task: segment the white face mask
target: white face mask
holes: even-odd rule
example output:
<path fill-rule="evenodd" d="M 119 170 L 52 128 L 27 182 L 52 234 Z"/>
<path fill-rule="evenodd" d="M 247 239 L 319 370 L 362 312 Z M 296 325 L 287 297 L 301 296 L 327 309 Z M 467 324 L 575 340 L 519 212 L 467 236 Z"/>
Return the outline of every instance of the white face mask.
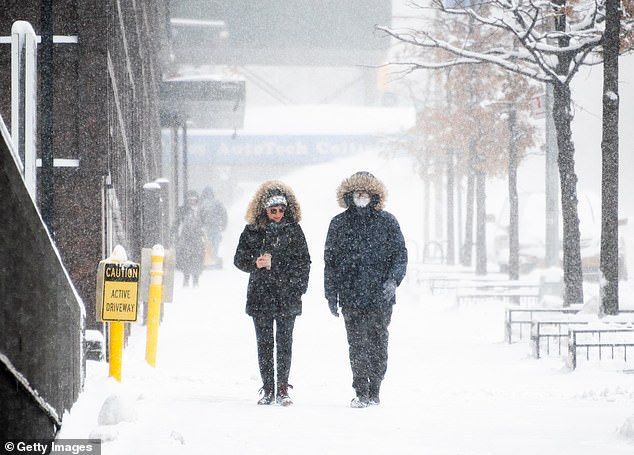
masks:
<path fill-rule="evenodd" d="M 356 206 L 361 208 L 365 207 L 370 203 L 371 199 L 369 195 L 357 195 L 357 193 L 353 194 L 353 201 L 355 205 Z"/>

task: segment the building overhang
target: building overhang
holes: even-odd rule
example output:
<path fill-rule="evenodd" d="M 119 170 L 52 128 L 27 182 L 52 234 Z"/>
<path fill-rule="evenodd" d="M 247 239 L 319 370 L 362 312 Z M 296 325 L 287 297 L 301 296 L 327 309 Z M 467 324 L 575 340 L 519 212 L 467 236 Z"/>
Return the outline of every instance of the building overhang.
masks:
<path fill-rule="evenodd" d="M 238 129 L 243 127 L 245 108 L 245 81 L 238 79 L 216 78 L 211 77 L 207 78 L 179 78 L 163 80 L 161 84 L 161 127 L 181 126 L 185 121 L 188 127 L 197 128 L 224 129 Z"/>

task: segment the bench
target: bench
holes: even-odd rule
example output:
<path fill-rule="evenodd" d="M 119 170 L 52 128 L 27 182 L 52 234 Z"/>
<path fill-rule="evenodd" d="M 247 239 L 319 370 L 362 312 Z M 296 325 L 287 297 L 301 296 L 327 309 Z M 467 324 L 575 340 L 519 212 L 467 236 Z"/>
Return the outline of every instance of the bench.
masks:
<path fill-rule="evenodd" d="M 567 342 L 569 337 L 569 328 L 572 326 L 581 326 L 597 320 L 595 314 L 579 314 L 581 313 L 567 314 L 563 313 L 559 315 L 552 314 L 547 317 L 542 316 L 537 318 L 531 322 L 530 342 L 534 357 L 540 358 L 542 354 L 542 346 L 545 341 L 546 355 L 550 355 L 551 344 L 556 344 L 557 348 L 557 354 L 561 356 L 562 350 L 561 346 Z M 616 316 L 610 316 L 609 319 L 613 324 L 627 324 L 631 322 L 633 317 L 631 310 L 621 310 L 622 315 Z"/>
<path fill-rule="evenodd" d="M 474 275 L 473 272 L 457 272 L 453 273 L 430 274 L 427 279 L 429 282 L 429 286 L 431 294 L 448 293 L 454 294 L 458 288 L 471 288 L 479 286 L 486 286 L 492 283 L 507 283 L 511 282 L 504 275 L 498 274 L 479 276 Z"/>
<path fill-rule="evenodd" d="M 531 322 L 531 331 L 530 338 L 531 350 L 535 358 L 541 358 L 542 354 L 542 346 L 545 340 L 546 355 L 550 355 L 551 344 L 556 344 L 557 348 L 557 354 L 561 356 L 563 343 L 564 347 L 569 337 L 569 329 L 572 324 L 577 326 L 587 324 L 588 321 L 579 320 L 551 319 L 544 320 L 535 320 Z"/>
<path fill-rule="evenodd" d="M 576 369 L 578 361 L 578 351 L 585 349 L 586 355 L 586 360 L 590 361 L 590 350 L 596 351 L 598 360 L 602 360 L 607 350 L 611 360 L 615 360 L 615 356 L 622 356 L 623 361 L 627 364 L 628 358 L 628 349 L 631 353 L 634 348 L 634 322 L 630 321 L 615 321 L 613 322 L 604 322 L 582 325 L 584 326 L 571 325 L 568 330 L 568 362 L 571 369 Z"/>
<path fill-rule="evenodd" d="M 517 326 L 519 333 L 519 340 L 523 339 L 523 335 L 524 327 L 529 334 L 530 332 L 530 327 L 533 321 L 550 317 L 557 317 L 557 315 L 568 315 L 575 314 L 581 310 L 582 305 L 573 305 L 569 307 L 557 308 L 529 307 L 516 306 L 510 306 L 505 309 L 505 339 L 509 344 L 513 342 L 514 327 Z"/>
<path fill-rule="evenodd" d="M 493 287 L 486 287 L 482 288 L 478 287 L 470 289 L 461 289 L 456 292 L 456 305 L 459 306 L 469 303 L 475 303 L 486 300 L 495 300 L 520 305 L 529 305 L 539 303 L 541 295 L 539 285 L 500 285 Z"/>

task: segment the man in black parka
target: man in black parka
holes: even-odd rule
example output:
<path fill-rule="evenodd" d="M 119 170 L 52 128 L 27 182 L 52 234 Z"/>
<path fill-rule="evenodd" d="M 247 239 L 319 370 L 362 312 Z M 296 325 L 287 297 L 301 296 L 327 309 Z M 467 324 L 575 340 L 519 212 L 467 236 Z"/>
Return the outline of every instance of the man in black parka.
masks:
<path fill-rule="evenodd" d="M 379 404 L 380 387 L 387 368 L 388 352 L 388 330 L 395 301 L 395 290 L 405 276 L 407 264 L 407 251 L 399 223 L 393 215 L 383 210 L 387 194 L 384 184 L 369 172 L 358 172 L 342 182 L 337 190 L 337 197 L 340 207 L 347 209 L 331 220 L 325 245 L 324 259 L 325 265 L 324 275 L 325 295 L 333 315 L 339 317 L 339 306 L 345 321 L 353 379 L 352 385 L 356 394 L 350 405 L 356 408 Z"/>

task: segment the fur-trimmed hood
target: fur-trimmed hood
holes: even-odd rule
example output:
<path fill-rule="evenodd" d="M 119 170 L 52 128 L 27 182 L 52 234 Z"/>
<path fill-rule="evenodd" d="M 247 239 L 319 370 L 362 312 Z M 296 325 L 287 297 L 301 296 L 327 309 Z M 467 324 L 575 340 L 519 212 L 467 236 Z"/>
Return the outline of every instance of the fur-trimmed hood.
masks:
<path fill-rule="evenodd" d="M 291 187 L 281 181 L 271 180 L 263 183 L 258 189 L 249 203 L 245 217 L 247 223 L 253 225 L 265 222 L 267 218 L 266 215 L 265 204 L 268 199 L 273 196 L 285 196 L 287 203 L 287 210 L 284 217 L 286 221 L 299 223 L 301 220 L 301 209 L 296 197 Z"/>
<path fill-rule="evenodd" d="M 387 190 L 384 184 L 371 173 L 364 171 L 360 171 L 343 180 L 337 189 L 337 199 L 340 207 L 347 208 L 353 205 L 352 199 L 352 195 L 355 191 L 364 190 L 368 192 L 372 198 L 371 205 L 375 210 L 383 210 L 387 197 Z"/>

